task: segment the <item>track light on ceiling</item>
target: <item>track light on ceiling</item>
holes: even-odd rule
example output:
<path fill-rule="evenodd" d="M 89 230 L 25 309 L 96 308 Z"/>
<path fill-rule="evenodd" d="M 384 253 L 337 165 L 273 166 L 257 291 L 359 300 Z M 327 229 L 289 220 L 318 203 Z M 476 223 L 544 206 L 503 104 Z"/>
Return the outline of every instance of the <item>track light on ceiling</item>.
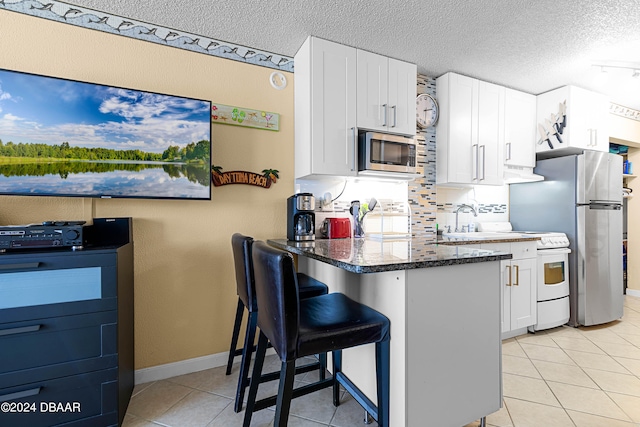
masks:
<path fill-rule="evenodd" d="M 636 78 L 640 78 L 640 64 L 632 65 L 605 64 L 601 63 L 597 63 L 592 65 L 595 67 L 599 67 L 601 73 L 606 73 L 612 70 L 618 69 L 623 70 L 632 70 L 632 77 Z"/>

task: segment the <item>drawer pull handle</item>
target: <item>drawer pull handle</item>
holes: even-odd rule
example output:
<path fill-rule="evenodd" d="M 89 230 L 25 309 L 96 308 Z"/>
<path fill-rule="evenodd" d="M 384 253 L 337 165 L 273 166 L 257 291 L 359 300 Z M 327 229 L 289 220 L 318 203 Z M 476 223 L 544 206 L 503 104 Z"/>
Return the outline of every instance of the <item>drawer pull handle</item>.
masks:
<path fill-rule="evenodd" d="M 36 325 L 6 329 L 0 330 L 0 336 L 5 336 L 9 335 L 25 333 L 30 332 L 34 332 L 38 331 L 41 327 L 43 325 L 37 324 L 39 325 Z"/>
<path fill-rule="evenodd" d="M 8 264 L 0 265 L 0 270 L 4 270 L 23 269 L 36 269 L 40 266 L 41 262 L 34 262 L 30 263 Z"/>
<path fill-rule="evenodd" d="M 514 286 L 518 286 L 519 284 L 519 266 L 517 265 L 514 266 L 516 275 L 516 280 L 513 284 Z"/>
<path fill-rule="evenodd" d="M 31 389 L 13 393 L 2 395 L 0 395 L 0 402 L 16 400 L 19 399 L 36 395 L 40 393 L 42 387 L 37 387 L 32 389 Z"/>

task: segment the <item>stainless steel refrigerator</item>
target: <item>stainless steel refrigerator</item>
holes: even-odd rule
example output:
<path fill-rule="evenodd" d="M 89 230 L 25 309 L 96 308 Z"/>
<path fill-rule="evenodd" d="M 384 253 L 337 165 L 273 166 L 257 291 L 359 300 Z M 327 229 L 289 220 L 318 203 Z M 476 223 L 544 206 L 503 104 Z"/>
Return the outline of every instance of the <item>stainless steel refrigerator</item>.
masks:
<path fill-rule="evenodd" d="M 569 271 L 570 295 L 570 315 L 569 326 L 602 324 L 618 319 L 623 316 L 622 213 L 622 157 L 613 154 L 585 150 L 584 154 L 538 160 L 534 173 L 544 176 L 544 181 L 510 185 L 510 220 L 515 231 L 551 231 L 564 232 L 570 240 Z"/>

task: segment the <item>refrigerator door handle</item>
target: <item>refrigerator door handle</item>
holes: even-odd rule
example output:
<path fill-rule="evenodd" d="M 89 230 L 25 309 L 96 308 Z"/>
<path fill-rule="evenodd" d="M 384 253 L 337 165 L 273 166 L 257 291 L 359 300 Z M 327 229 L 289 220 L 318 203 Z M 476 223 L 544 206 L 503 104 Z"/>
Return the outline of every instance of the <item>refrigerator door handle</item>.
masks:
<path fill-rule="evenodd" d="M 600 210 L 620 210 L 622 209 L 622 205 L 618 203 L 593 203 L 589 204 L 578 204 L 578 206 L 587 206 L 591 209 Z"/>

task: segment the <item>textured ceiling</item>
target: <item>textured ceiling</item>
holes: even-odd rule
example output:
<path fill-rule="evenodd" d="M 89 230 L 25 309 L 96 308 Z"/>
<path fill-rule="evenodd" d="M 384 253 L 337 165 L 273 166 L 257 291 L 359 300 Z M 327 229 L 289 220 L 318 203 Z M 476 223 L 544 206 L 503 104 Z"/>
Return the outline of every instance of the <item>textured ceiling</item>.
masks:
<path fill-rule="evenodd" d="M 319 1 L 263 0 L 222 1 L 214 0 L 71 0 L 77 5 L 153 24 L 292 57 L 309 34 L 418 64 L 418 72 L 434 77 L 453 71 L 534 94 L 538 94 L 567 84 L 573 84 L 609 95 L 612 102 L 640 110 L 640 78 L 631 78 L 632 70 L 613 69 L 605 75 L 593 66 L 594 62 L 640 68 L 640 0 L 617 1 L 611 0 L 587 1 L 565 0 L 407 0 L 401 1 L 379 0 L 323 0 Z"/>

